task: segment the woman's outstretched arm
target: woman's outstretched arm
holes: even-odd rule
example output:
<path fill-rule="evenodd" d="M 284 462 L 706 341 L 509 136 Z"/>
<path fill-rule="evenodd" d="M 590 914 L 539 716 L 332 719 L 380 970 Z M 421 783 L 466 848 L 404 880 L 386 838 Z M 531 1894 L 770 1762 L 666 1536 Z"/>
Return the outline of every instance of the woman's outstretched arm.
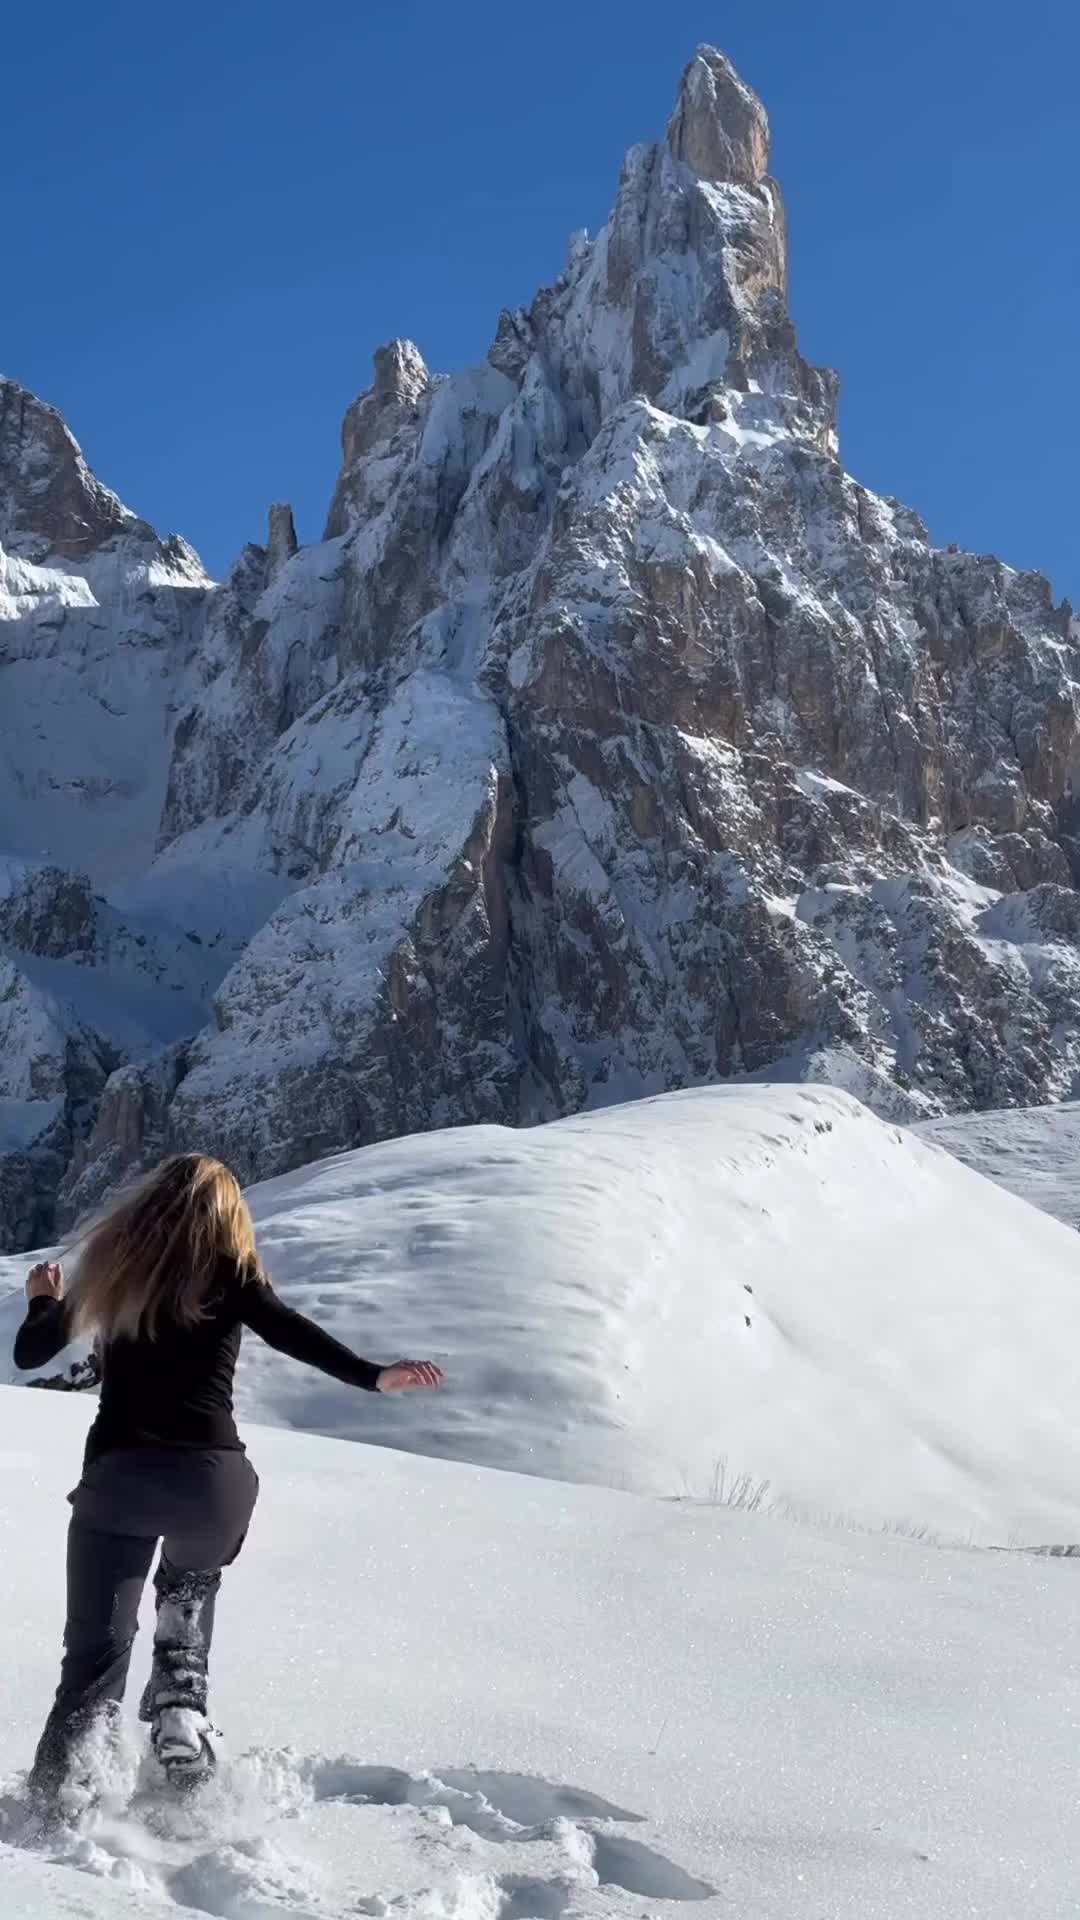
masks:
<path fill-rule="evenodd" d="M 13 1354 L 16 1367 L 24 1371 L 38 1368 L 48 1363 L 69 1344 L 71 1338 L 63 1292 L 63 1273 L 59 1263 L 40 1263 L 30 1271 L 26 1285 L 28 1304 L 26 1316 L 15 1338 Z"/>
<path fill-rule="evenodd" d="M 444 1379 L 440 1370 L 430 1362 L 401 1362 L 385 1367 L 361 1358 L 306 1317 L 286 1305 L 267 1282 L 252 1278 L 244 1282 L 241 1289 L 241 1321 L 272 1347 L 347 1385 L 369 1391 L 396 1392 L 439 1387 Z"/>

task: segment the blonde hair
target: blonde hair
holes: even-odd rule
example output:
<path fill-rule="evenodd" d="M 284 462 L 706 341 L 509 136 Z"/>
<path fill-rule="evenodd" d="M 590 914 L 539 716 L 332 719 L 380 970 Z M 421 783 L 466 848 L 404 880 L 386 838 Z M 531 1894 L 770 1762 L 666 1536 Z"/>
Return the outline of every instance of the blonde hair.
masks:
<path fill-rule="evenodd" d="M 206 1303 L 220 1261 L 230 1261 L 247 1268 L 251 1280 L 266 1280 L 257 1256 L 253 1221 L 234 1174 L 220 1162 L 197 1153 L 168 1158 L 135 1190 L 93 1226 L 85 1236 L 71 1297 L 71 1322 L 74 1332 L 96 1332 L 104 1341 L 118 1337 L 155 1339 L 163 1324 L 192 1328 L 206 1317 Z"/>

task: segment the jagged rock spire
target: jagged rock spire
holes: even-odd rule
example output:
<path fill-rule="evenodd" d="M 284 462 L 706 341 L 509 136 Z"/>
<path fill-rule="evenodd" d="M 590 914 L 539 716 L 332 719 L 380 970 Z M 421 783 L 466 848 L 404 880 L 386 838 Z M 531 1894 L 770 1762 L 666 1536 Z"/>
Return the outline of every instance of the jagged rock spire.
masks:
<path fill-rule="evenodd" d="M 400 427 L 416 421 L 421 400 L 431 384 L 431 376 L 418 348 L 408 339 L 395 339 L 377 349 L 374 355 L 374 381 L 346 411 L 341 430 L 342 470 L 327 521 L 326 538 L 331 538 L 345 531 L 366 502 L 365 489 L 354 473 L 357 463 L 378 443 L 391 440 Z"/>
<path fill-rule="evenodd" d="M 274 503 L 269 507 L 267 546 L 268 575 L 271 580 L 298 550 L 298 544 L 292 508 L 288 503 Z"/>
<path fill-rule="evenodd" d="M 765 107 L 723 54 L 711 46 L 701 46 L 686 67 L 667 136 L 672 154 L 704 179 L 741 185 L 756 185 L 768 174 L 769 150 L 769 125 Z"/>

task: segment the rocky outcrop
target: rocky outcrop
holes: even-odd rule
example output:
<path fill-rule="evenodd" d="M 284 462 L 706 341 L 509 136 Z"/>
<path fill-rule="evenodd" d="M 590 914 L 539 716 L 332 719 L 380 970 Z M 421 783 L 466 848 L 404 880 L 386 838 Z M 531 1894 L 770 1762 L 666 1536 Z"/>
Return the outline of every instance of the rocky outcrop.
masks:
<path fill-rule="evenodd" d="M 422 403 L 430 388 L 431 378 L 420 353 L 411 341 L 395 340 L 377 350 L 374 357 L 374 379 L 372 387 L 360 395 L 346 413 L 341 433 L 342 469 L 327 520 L 325 539 L 334 539 L 366 515 L 374 516 L 385 502 L 394 473 L 394 450 L 400 435 L 406 435 L 420 423 Z M 376 463 L 367 458 L 378 449 L 383 457 Z"/>
<path fill-rule="evenodd" d="M 87 467 L 80 448 L 59 413 L 13 382 L 0 378 L 0 542 L 11 552 L 50 553 L 64 560 L 83 560 L 118 531 L 131 531 L 141 525 L 114 494 L 99 483 Z"/>
<path fill-rule="evenodd" d="M 197 942 L 152 925 L 126 922 L 82 877 L 59 868 L 0 860 L 0 1252 L 44 1243 L 73 1216 L 64 1200 L 86 1161 L 89 1141 L 95 1143 L 95 1158 L 103 1167 L 108 1112 L 115 1107 L 121 1063 L 130 1058 L 148 1062 L 150 1079 L 161 1072 L 161 1047 L 176 1033 L 200 1027 L 208 1016 L 211 986 L 221 974 Z M 130 1131 L 115 1159 L 118 1173 L 133 1161 Z"/>
<path fill-rule="evenodd" d="M 0 1151 L 0 1254 L 48 1245 L 55 1237 L 57 1222 L 55 1198 L 71 1145 L 70 1135 L 60 1129 L 48 1132 L 27 1147 Z"/>
<path fill-rule="evenodd" d="M 706 180 L 753 187 L 765 180 L 768 171 L 769 127 L 765 108 L 750 88 L 743 82 L 727 58 L 711 47 L 700 48 L 685 72 L 677 104 L 668 129 L 668 144 L 675 159 Z"/>
<path fill-rule="evenodd" d="M 75 1139 L 58 1185 L 56 1220 L 62 1230 L 89 1214 L 103 1193 L 117 1187 L 134 1171 L 156 1163 L 173 1147 L 173 1134 L 168 1108 L 186 1069 L 186 1048 L 178 1046 L 158 1052 L 149 1063 L 126 1066 L 112 1073 L 100 1099 L 90 1131 Z"/>
<path fill-rule="evenodd" d="M 273 580 L 298 550 L 298 544 L 292 510 L 288 503 L 276 503 L 270 507 L 268 519 L 267 558 L 267 580 Z"/>
<path fill-rule="evenodd" d="M 762 105 L 718 52 L 703 48 L 688 65 L 665 139 L 628 154 L 608 225 L 572 242 L 565 272 L 527 307 L 503 313 L 485 365 L 448 378 L 431 374 L 409 341 L 379 349 L 373 384 L 348 411 L 325 540 L 299 549 L 288 508 L 272 508 L 267 547 L 250 547 L 216 590 L 163 542 L 150 581 L 161 767 L 142 781 L 153 845 L 132 831 L 121 873 L 82 861 L 64 814 L 39 889 L 0 909 L 0 955 L 28 978 L 47 940 L 70 962 L 88 915 L 95 961 L 115 972 L 132 929 L 154 929 L 141 961 L 163 993 L 195 952 L 212 1005 L 155 1047 L 112 1036 L 117 1069 L 74 1121 L 58 1205 L 70 1217 L 128 1171 L 174 1146 L 205 1145 L 251 1177 L 387 1134 L 466 1120 L 522 1121 L 734 1073 L 838 1080 L 891 1116 L 1063 1098 L 1080 1083 L 1079 634 L 1042 579 L 983 557 L 934 548 L 915 513 L 855 482 L 837 457 L 835 375 L 801 359 L 787 307 L 787 234 Z M 54 545 L 35 562 L 62 585 L 18 606 L 25 653 L 53 646 L 45 599 L 70 623 L 85 591 L 110 634 L 132 600 Z M 106 903 L 61 870 L 89 864 Z M 67 1068 L 45 1074 L 61 1098 Z"/>

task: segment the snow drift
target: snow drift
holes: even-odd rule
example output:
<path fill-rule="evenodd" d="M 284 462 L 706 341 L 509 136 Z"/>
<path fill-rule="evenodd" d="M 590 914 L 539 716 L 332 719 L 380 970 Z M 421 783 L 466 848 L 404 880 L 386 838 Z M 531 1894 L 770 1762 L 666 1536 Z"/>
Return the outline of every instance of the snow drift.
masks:
<path fill-rule="evenodd" d="M 739 1087 L 687 1091 L 523 1131 L 481 1126 L 396 1141 L 330 1159 L 251 1190 L 267 1266 L 287 1298 L 374 1359 L 429 1352 L 450 1374 L 447 1393 L 389 1405 L 342 1388 L 246 1340 L 237 1384 L 240 1416 L 568 1480 L 698 1498 L 743 1473 L 799 1507 L 991 1540 L 1080 1538 L 1080 1441 L 1075 1412 L 1080 1300 L 1076 1236 L 833 1089 Z M 22 1310 L 14 1291 L 0 1309 L 6 1342 Z M 0 1278 L 20 1286 L 24 1263 L 7 1260 Z"/>

